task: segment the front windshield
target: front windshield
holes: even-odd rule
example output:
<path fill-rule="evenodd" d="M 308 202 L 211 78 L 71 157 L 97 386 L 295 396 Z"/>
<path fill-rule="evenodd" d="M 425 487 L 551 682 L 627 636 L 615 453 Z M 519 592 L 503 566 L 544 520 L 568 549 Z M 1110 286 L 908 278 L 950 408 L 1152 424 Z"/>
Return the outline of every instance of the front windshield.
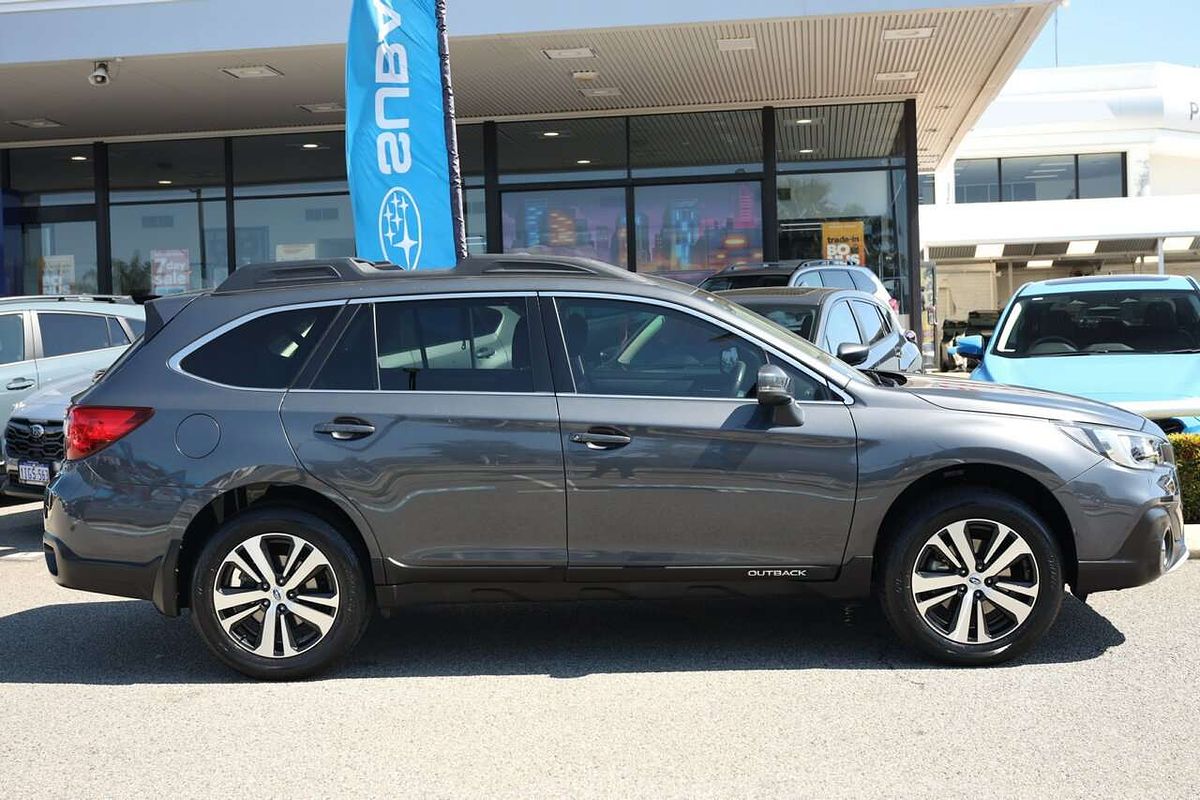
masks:
<path fill-rule="evenodd" d="M 713 295 L 706 298 L 734 316 L 752 332 L 782 340 L 788 349 L 820 363 L 830 371 L 853 381 L 870 384 L 871 382 L 864 374 L 832 356 L 787 328 L 749 309 L 718 296 Z"/>
<path fill-rule="evenodd" d="M 1200 345 L 1200 294 L 1195 291 L 1132 288 L 1124 290 L 1085 290 L 1023 297 L 1014 302 L 995 341 L 992 353 L 1006 357 L 1062 356 L 1113 353 L 1164 353 L 1196 350 Z"/>

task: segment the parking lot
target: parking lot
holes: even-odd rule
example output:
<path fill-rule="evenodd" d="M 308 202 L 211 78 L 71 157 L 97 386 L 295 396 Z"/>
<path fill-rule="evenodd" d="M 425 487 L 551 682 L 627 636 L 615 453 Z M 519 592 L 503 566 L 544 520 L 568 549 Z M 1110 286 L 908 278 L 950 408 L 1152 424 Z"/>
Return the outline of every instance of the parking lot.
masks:
<path fill-rule="evenodd" d="M 148 605 L 57 588 L 40 561 L 38 505 L 0 508 L 0 755 L 6 796 L 330 796 L 335 794 L 448 796 L 977 796 L 1018 797 L 1190 796 L 1200 774 L 1196 733 L 1200 680 L 1200 561 L 1144 589 L 1096 596 L 1088 606 L 1069 598 L 1054 629 L 1027 659 L 1000 668 L 967 670 L 930 666 L 899 648 L 874 607 L 822 602 L 605 603 L 421 608 L 376 621 L 348 663 L 323 680 L 282 685 L 252 684 L 212 660 L 186 618 L 163 619 Z"/>

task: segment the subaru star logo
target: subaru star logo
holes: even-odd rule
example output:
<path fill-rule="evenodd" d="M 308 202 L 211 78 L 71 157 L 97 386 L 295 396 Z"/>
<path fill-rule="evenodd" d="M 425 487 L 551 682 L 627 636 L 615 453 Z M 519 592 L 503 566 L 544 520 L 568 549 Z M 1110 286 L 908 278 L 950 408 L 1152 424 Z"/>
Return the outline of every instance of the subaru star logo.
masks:
<path fill-rule="evenodd" d="M 34 423 L 30 427 L 30 436 L 34 439 L 40 439 L 44 437 L 45 433 L 45 429 L 43 425 Z"/>
<path fill-rule="evenodd" d="M 413 196 L 407 189 L 400 187 L 393 187 L 385 196 L 381 204 L 379 216 L 379 233 L 381 250 L 387 260 L 409 270 L 417 269 L 421 252 L 421 223 L 419 210 Z"/>

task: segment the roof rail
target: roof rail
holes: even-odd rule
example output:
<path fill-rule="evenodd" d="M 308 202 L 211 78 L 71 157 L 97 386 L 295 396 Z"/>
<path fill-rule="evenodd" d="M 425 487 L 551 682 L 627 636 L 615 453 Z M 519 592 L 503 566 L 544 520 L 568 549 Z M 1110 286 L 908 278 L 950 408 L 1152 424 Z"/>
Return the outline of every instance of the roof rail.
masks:
<path fill-rule="evenodd" d="M 83 294 L 66 294 L 62 295 L 28 295 L 0 297 L 0 304 L 8 304 L 24 302 L 97 302 L 117 304 L 136 304 L 132 297 L 119 295 Z"/>
<path fill-rule="evenodd" d="M 623 268 L 586 258 L 537 256 L 518 254 L 501 256 L 472 256 L 459 263 L 453 270 L 453 274 L 462 276 L 505 275 L 562 275 L 628 278 L 635 274 Z"/>
<path fill-rule="evenodd" d="M 388 262 L 372 262 L 360 259 L 346 257 L 320 260 L 257 263 L 239 267 L 214 290 L 214 294 L 220 294 L 257 289 L 292 287 L 332 282 L 356 281 L 383 278 L 392 278 L 404 273 L 403 268 Z"/>

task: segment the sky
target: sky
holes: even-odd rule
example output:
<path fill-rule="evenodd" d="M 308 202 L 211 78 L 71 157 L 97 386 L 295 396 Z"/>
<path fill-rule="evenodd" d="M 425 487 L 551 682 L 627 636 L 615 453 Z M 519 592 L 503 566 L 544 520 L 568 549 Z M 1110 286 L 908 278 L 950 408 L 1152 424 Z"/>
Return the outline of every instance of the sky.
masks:
<path fill-rule="evenodd" d="M 1200 0 L 1070 0 L 1068 7 L 1058 10 L 1058 65 L 1065 66 L 1155 61 L 1161 61 L 1200 67 Z M 1022 68 L 1055 67 L 1055 24 L 1051 18 L 1021 64 Z"/>

